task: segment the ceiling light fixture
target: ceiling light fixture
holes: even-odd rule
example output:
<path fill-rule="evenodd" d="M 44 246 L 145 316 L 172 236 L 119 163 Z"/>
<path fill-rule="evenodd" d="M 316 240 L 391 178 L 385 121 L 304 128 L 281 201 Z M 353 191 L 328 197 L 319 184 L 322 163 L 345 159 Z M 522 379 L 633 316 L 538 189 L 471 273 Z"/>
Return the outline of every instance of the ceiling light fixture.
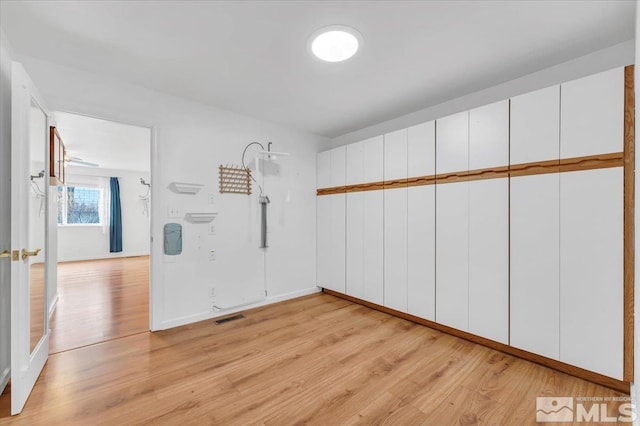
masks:
<path fill-rule="evenodd" d="M 362 44 L 362 37 L 360 33 L 353 28 L 343 25 L 332 25 L 320 29 L 314 32 L 309 38 L 308 47 L 311 53 L 319 59 L 328 62 L 339 62 L 344 61 L 354 56 L 357 52 Z"/>

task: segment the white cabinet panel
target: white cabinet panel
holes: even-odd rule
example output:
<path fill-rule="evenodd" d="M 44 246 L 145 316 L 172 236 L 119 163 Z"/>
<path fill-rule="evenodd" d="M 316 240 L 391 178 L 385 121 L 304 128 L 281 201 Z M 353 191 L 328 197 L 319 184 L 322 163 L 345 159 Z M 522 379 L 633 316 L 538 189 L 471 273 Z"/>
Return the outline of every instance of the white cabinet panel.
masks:
<path fill-rule="evenodd" d="M 363 182 L 379 182 L 384 180 L 384 143 L 383 136 L 380 136 L 372 138 L 363 141 L 363 155 L 364 159 L 363 172 Z"/>
<path fill-rule="evenodd" d="M 510 113 L 510 164 L 518 164 L 558 159 L 560 146 L 559 142 L 560 128 L 560 85 L 551 87 L 511 98 Z"/>
<path fill-rule="evenodd" d="M 560 360 L 564 362 L 622 380 L 623 368 L 623 168 L 619 168 L 562 173 L 560 180 Z"/>
<path fill-rule="evenodd" d="M 317 232 L 318 286 L 345 293 L 345 194 L 333 194 L 317 197 Z"/>
<path fill-rule="evenodd" d="M 404 312 L 407 310 L 407 187 L 384 190 L 384 306 Z"/>
<path fill-rule="evenodd" d="M 510 186 L 510 238 L 511 242 L 510 263 L 511 289 L 510 344 L 515 347 L 554 359 L 559 359 L 559 208 L 559 173 L 511 178 Z"/>
<path fill-rule="evenodd" d="M 469 169 L 471 170 L 507 166 L 509 161 L 509 101 L 505 100 L 470 110 L 469 115 Z"/>
<path fill-rule="evenodd" d="M 469 243 L 469 229 L 468 182 L 461 182 L 436 185 L 436 322 L 465 331 L 468 331 L 468 265 Z"/>
<path fill-rule="evenodd" d="M 317 188 L 326 188 L 331 186 L 331 151 L 325 151 L 317 154 Z"/>
<path fill-rule="evenodd" d="M 408 177 L 426 176 L 435 174 L 435 120 L 429 122 L 414 126 L 407 129 L 407 163 Z"/>
<path fill-rule="evenodd" d="M 623 151 L 624 97 L 624 68 L 617 68 L 565 83 L 561 85 L 561 158 L 567 158 Z"/>
<path fill-rule="evenodd" d="M 382 190 L 377 191 L 366 191 L 362 193 L 363 211 L 362 221 L 363 227 L 363 299 L 379 305 L 383 305 L 383 296 L 384 276 L 383 272 L 384 260 L 384 219 L 383 215 L 384 211 L 384 195 Z"/>
<path fill-rule="evenodd" d="M 435 185 L 408 187 L 407 192 L 408 233 L 407 248 L 407 275 L 408 313 L 433 321 L 435 321 Z"/>
<path fill-rule="evenodd" d="M 345 247 L 346 243 L 345 232 L 345 204 L 346 199 L 345 194 L 334 194 L 326 196 L 331 198 L 331 262 L 330 281 L 328 288 L 344 293 L 345 291 Z"/>
<path fill-rule="evenodd" d="M 469 332 L 508 345 L 509 315 L 509 284 L 508 280 L 509 262 L 509 217 L 508 197 L 509 193 L 508 178 L 470 181 L 469 184 Z"/>
<path fill-rule="evenodd" d="M 347 147 L 343 146 L 330 150 L 331 156 L 331 187 L 342 186 L 346 185 L 346 148 Z"/>
<path fill-rule="evenodd" d="M 390 133 L 384 135 L 384 180 L 402 179 L 407 177 L 407 129 L 403 129 L 401 130 Z"/>
<path fill-rule="evenodd" d="M 363 192 L 346 193 L 346 294 L 362 299 L 363 293 L 363 200 Z"/>
<path fill-rule="evenodd" d="M 316 234 L 317 242 L 317 263 L 316 267 L 317 271 L 317 279 L 316 284 L 321 287 L 325 287 L 330 282 L 331 256 L 331 199 L 327 196 L 316 197 L 317 209 L 317 230 Z"/>
<path fill-rule="evenodd" d="M 350 185 L 363 183 L 364 160 L 363 151 L 363 142 L 357 142 L 346 146 L 346 185 Z"/>
<path fill-rule="evenodd" d="M 469 111 L 460 113 L 436 120 L 436 170 L 438 174 L 463 171 L 468 170 L 469 128 Z"/>

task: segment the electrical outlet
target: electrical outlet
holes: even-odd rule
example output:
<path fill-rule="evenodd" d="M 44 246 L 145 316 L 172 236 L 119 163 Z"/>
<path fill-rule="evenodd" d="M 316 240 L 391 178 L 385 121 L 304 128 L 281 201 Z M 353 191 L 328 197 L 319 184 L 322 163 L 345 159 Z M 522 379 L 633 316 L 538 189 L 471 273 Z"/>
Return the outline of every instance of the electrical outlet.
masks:
<path fill-rule="evenodd" d="M 215 261 L 216 259 L 216 254 L 215 250 L 210 250 L 209 253 L 209 261 Z"/>
<path fill-rule="evenodd" d="M 209 224 L 209 235 L 216 235 L 215 222 L 213 222 Z"/>

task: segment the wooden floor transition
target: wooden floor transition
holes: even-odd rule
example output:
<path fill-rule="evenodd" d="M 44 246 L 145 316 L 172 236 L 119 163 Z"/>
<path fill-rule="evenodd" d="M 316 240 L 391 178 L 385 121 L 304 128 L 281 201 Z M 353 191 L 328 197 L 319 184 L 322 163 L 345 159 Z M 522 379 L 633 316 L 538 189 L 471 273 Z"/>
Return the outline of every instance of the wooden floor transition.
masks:
<path fill-rule="evenodd" d="M 245 318 L 217 325 L 211 320 L 164 331 L 138 334 L 52 355 L 36 385 L 23 413 L 8 419 L 9 397 L 5 394 L 0 399 L 0 423 L 8 425 L 80 424 L 231 425 L 263 424 L 280 425 L 304 423 L 322 425 L 391 423 L 400 425 L 499 424 L 535 424 L 536 396 L 625 397 L 620 393 L 512 356 L 325 294 L 318 294 L 246 311 Z M 608 406 L 611 416 L 618 408 L 611 402 Z"/>
<path fill-rule="evenodd" d="M 50 323 L 51 334 L 49 348 L 51 354 L 149 330 L 149 255 L 140 257 L 120 258 L 58 263 L 58 285 L 59 301 Z"/>

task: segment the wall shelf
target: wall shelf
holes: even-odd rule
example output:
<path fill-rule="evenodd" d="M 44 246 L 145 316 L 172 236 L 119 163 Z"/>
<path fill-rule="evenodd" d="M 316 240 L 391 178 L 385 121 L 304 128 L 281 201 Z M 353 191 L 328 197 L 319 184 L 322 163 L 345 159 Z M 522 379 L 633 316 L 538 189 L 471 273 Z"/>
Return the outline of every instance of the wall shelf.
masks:
<path fill-rule="evenodd" d="M 188 212 L 185 217 L 189 221 L 195 223 L 207 223 L 213 221 L 217 215 L 217 212 Z"/>
<path fill-rule="evenodd" d="M 200 189 L 205 185 L 201 184 L 190 183 L 178 182 L 172 182 L 169 186 L 169 188 L 176 192 L 180 193 L 191 194 L 195 194 L 200 191 Z"/>

